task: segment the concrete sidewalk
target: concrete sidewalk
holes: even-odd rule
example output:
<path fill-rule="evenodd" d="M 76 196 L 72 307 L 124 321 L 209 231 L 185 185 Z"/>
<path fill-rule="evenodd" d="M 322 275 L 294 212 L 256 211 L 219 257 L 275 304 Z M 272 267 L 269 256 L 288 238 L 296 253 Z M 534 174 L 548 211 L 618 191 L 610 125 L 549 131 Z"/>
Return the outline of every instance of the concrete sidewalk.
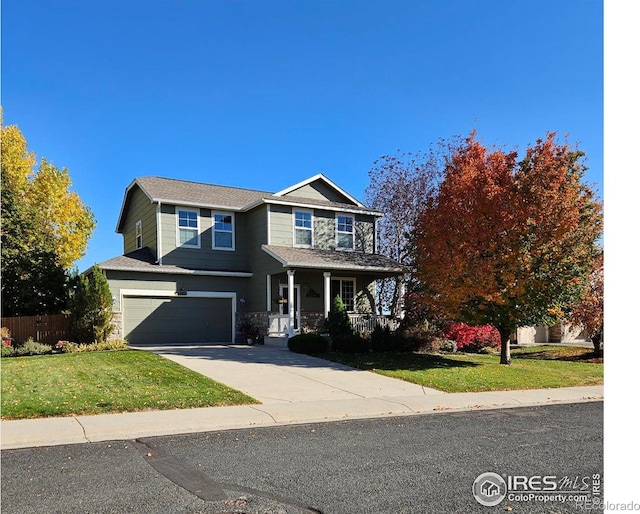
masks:
<path fill-rule="evenodd" d="M 411 415 L 468 410 L 491 409 L 604 400 L 603 386 L 596 386 L 535 390 L 470 393 L 446 393 L 315 358 L 290 352 L 284 349 L 267 347 L 174 345 L 146 348 L 262 401 L 260 405 L 203 408 L 21 420 L 2 420 L 0 449 L 7 449 L 129 439 L 154 436 L 366 418 Z"/>

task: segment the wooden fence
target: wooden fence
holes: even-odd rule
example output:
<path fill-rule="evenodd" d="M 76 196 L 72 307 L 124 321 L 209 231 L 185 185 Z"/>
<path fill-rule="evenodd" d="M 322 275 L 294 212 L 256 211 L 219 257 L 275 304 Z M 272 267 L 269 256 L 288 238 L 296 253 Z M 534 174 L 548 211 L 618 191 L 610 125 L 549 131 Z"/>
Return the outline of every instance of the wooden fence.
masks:
<path fill-rule="evenodd" d="M 1 317 L 1 326 L 7 328 L 15 342 L 20 343 L 25 342 L 30 336 L 34 340 L 43 344 L 54 344 L 61 340 L 67 340 L 71 339 L 69 327 L 69 314 L 57 314 L 53 315 L 22 316 L 18 317 Z"/>

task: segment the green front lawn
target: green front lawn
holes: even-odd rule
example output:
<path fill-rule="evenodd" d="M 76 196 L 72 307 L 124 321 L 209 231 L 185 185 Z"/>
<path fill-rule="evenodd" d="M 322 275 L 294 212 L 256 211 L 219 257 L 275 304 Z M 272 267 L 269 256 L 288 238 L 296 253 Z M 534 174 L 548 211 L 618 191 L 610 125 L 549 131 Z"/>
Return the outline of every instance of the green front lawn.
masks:
<path fill-rule="evenodd" d="M 546 346 L 539 346 L 512 351 L 512 364 L 508 366 L 499 364 L 499 355 L 473 354 L 460 353 L 441 355 L 409 353 L 324 354 L 320 357 L 347 365 L 447 392 L 470 392 L 527 389 L 539 389 L 603 384 L 604 375 L 602 362 L 592 362 L 590 349 Z"/>
<path fill-rule="evenodd" d="M 152 410 L 175 409 L 260 403 L 246 395 L 150 352 L 130 350 L 118 351 L 67 354 L 9 358 L 2 358 L 1 397 L 1 407 L 2 419 L 13 419 Z"/>

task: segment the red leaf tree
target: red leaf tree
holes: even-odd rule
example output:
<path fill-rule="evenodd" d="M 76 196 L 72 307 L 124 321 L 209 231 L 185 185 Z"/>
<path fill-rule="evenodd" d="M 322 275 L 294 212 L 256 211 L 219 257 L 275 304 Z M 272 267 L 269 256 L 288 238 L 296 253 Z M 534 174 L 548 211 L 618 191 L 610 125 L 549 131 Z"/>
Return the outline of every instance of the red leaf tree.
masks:
<path fill-rule="evenodd" d="M 597 242 L 602 233 L 602 206 L 592 189 L 582 181 L 586 167 L 581 163 L 585 153 L 556 142 L 553 132 L 526 150 L 524 158 L 519 162 L 516 151 L 489 150 L 477 140 L 474 131 L 447 159 L 438 194 L 428 201 L 417 222 L 414 237 L 417 276 L 425 288 L 423 300 L 453 319 L 475 325 L 491 324 L 499 330 L 501 339 L 501 363 L 510 364 L 510 335 L 518 326 L 555 323 L 575 304 L 583 291 L 598 251 Z"/>
<path fill-rule="evenodd" d="M 601 357 L 601 350 L 600 345 L 603 339 L 604 329 L 604 253 L 600 253 L 597 258 L 585 289 L 577 304 L 573 307 L 569 320 L 572 324 L 580 325 L 592 340 L 594 348 L 594 352 L 597 357 Z"/>

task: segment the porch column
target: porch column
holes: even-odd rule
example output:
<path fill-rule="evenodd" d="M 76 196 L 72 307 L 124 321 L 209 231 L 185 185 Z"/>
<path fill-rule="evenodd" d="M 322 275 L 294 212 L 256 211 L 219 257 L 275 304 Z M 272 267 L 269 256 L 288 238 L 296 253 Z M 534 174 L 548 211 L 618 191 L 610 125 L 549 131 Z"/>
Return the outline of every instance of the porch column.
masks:
<path fill-rule="evenodd" d="M 272 300 L 271 295 L 272 297 L 271 288 L 271 275 L 267 273 L 266 278 L 266 309 L 267 313 L 271 312 L 271 302 Z"/>
<path fill-rule="evenodd" d="M 324 272 L 324 314 L 325 318 L 328 317 L 331 305 L 330 291 L 331 281 L 331 272 Z"/>
<path fill-rule="evenodd" d="M 287 300 L 288 304 L 289 328 L 289 337 L 294 337 L 295 315 L 295 297 L 294 280 L 295 270 L 287 270 L 288 282 L 288 296 Z"/>
<path fill-rule="evenodd" d="M 405 304 L 406 282 L 406 276 L 401 276 L 400 278 L 398 296 L 398 316 L 400 320 L 404 319 L 406 313 L 405 310 Z"/>

